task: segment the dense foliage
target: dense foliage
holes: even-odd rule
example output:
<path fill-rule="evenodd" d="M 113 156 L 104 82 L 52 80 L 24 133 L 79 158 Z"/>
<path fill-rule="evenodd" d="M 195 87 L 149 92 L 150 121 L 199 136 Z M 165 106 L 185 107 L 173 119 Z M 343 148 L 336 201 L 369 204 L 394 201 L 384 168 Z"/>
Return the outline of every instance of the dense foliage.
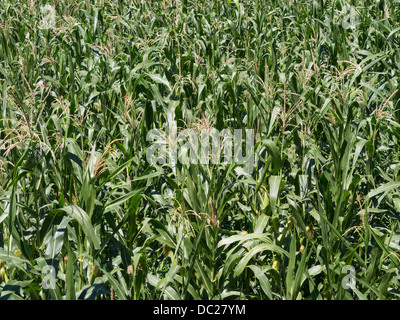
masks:
<path fill-rule="evenodd" d="M 0 3 L 0 299 L 399 299 L 399 282 L 400 140 L 400 2 L 385 0 L 213 0 L 51 1 L 5 0 Z M 255 167 L 251 175 L 244 174 L 240 164 L 149 164 L 145 155 L 152 143 L 145 138 L 151 128 L 168 131 L 168 116 L 176 120 L 179 129 L 253 129 L 255 138 Z M 347 280 L 354 274 L 355 287 L 346 287 Z"/>

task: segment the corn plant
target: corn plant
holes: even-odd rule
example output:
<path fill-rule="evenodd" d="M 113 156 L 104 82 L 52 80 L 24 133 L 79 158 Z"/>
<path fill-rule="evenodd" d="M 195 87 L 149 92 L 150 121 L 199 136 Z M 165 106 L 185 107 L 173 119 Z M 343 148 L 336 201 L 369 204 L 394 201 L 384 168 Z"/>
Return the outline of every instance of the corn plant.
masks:
<path fill-rule="evenodd" d="M 400 172 L 400 53 L 399 2 L 384 0 L 315 0 L 235 0 L 129 1 L 91 0 L 57 1 L 35 0 L 11 1 L 0 2 L 0 299 L 21 300 L 123 300 L 136 299 L 187 300 L 191 299 L 286 300 L 398 299 L 400 295 L 399 252 Z M 202 132 L 245 129 L 254 133 L 253 170 L 245 173 L 244 163 L 216 161 L 195 162 L 149 161 L 148 155 L 155 142 L 148 138 L 150 132 L 162 132 L 167 149 L 174 146 L 170 125 L 175 122 L 177 135 L 182 137 L 189 128 L 198 138 Z M 182 143 L 177 144 L 178 156 L 187 152 Z M 205 142 L 210 147 L 222 145 L 212 140 Z M 246 136 L 238 144 L 246 150 Z"/>

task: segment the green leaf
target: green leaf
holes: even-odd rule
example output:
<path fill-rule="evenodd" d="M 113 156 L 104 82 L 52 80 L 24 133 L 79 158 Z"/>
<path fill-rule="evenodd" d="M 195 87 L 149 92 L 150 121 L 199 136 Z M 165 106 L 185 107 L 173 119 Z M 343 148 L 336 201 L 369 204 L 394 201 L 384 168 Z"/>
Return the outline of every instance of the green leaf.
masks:
<path fill-rule="evenodd" d="M 66 267 L 66 300 L 76 300 L 75 286 L 74 269 L 75 255 L 70 245 L 67 233 L 65 233 L 64 236 L 64 244 L 67 249 L 67 255 L 68 259 Z"/>
<path fill-rule="evenodd" d="M 78 206 L 76 205 L 72 205 L 70 206 L 59 209 L 57 209 L 66 213 L 78 222 L 89 241 L 94 247 L 96 250 L 100 249 L 100 242 L 99 238 L 96 234 L 89 217 L 85 211 Z"/>
<path fill-rule="evenodd" d="M 270 251 L 283 254 L 287 256 L 289 256 L 288 252 L 281 248 L 275 245 L 271 244 L 259 244 L 253 248 L 248 252 L 247 252 L 237 265 L 234 271 L 234 277 L 238 277 L 244 270 L 251 258 L 258 253 L 265 251 Z"/>
<path fill-rule="evenodd" d="M 371 198 L 381 193 L 386 193 L 395 189 L 399 189 L 397 190 L 400 191 L 400 182 L 396 182 L 392 181 L 392 182 L 387 183 L 378 187 L 378 188 L 372 190 L 367 194 L 368 198 Z"/>
<path fill-rule="evenodd" d="M 283 163 L 281 158 L 279 150 L 276 144 L 272 140 L 268 139 L 262 139 L 263 144 L 265 145 L 267 149 L 269 154 L 273 157 L 274 161 L 277 165 L 277 167 L 278 169 L 282 167 Z"/>
<path fill-rule="evenodd" d="M 268 270 L 267 268 L 264 272 L 257 266 L 255 265 L 249 265 L 248 267 L 253 271 L 255 276 L 259 281 L 262 289 L 267 296 L 270 300 L 273 300 L 272 289 L 267 277 L 265 274 Z"/>
<path fill-rule="evenodd" d="M 270 198 L 271 208 L 274 215 L 277 214 L 276 206 L 278 201 L 279 190 L 280 188 L 281 176 L 271 176 L 270 179 L 270 195 L 269 193 Z"/>

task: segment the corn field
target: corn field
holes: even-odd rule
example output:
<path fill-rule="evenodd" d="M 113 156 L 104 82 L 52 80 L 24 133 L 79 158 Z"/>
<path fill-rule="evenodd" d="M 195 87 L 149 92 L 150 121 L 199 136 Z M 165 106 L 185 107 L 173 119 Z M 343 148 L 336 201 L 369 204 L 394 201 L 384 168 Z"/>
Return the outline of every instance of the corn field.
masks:
<path fill-rule="evenodd" d="M 397 300 L 400 296 L 400 2 L 385 0 L 131 0 L 73 0 L 69 1 L 1 0 L 0 11 L 0 300 Z M 167 134 L 173 119 L 179 135 L 187 128 L 196 134 L 209 130 L 246 130 L 254 135 L 253 170 L 245 173 L 243 161 L 178 162 L 149 160 L 147 154 L 154 145 L 148 134 L 156 129 Z M 245 152 L 247 140 L 243 135 L 238 144 Z M 175 143 L 166 139 L 167 147 Z"/>

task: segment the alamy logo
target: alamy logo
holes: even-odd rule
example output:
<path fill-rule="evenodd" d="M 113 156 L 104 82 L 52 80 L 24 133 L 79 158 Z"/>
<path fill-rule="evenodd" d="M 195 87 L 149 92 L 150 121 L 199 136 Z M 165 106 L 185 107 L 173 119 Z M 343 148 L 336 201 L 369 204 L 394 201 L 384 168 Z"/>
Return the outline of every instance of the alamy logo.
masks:
<path fill-rule="evenodd" d="M 55 289 L 56 285 L 56 271 L 54 267 L 50 265 L 47 265 L 42 268 L 42 273 L 43 277 L 42 284 L 43 289 Z"/>
<path fill-rule="evenodd" d="M 354 7 L 350 5 L 347 5 L 346 8 L 345 13 L 346 15 L 342 22 L 342 27 L 345 29 L 353 29 L 353 31 L 356 27 L 356 11 Z"/>
<path fill-rule="evenodd" d="M 354 289 L 356 285 L 356 276 L 355 269 L 353 266 L 347 265 L 342 268 L 342 273 L 348 273 L 342 280 L 342 287 L 346 290 L 350 289 Z"/>
<path fill-rule="evenodd" d="M 41 7 L 41 11 L 44 16 L 43 17 L 41 21 L 40 26 L 43 29 L 52 29 L 55 27 L 56 17 L 55 9 L 53 6 L 49 5 L 45 5 L 44 7 Z"/>
<path fill-rule="evenodd" d="M 174 168 L 177 163 L 186 164 L 229 164 L 236 163 L 242 166 L 244 173 L 251 174 L 254 166 L 254 131 L 251 129 L 236 129 L 232 131 L 227 129 L 220 131 L 215 128 L 206 128 L 201 130 L 195 129 L 187 129 L 181 130 L 178 134 L 177 125 L 175 121 L 170 121 L 168 134 L 159 129 L 153 129 L 148 131 L 146 138 L 147 141 L 153 141 L 146 154 L 146 158 L 149 163 L 162 165 L 168 162 Z M 244 140 L 246 145 L 245 155 L 243 145 Z"/>

